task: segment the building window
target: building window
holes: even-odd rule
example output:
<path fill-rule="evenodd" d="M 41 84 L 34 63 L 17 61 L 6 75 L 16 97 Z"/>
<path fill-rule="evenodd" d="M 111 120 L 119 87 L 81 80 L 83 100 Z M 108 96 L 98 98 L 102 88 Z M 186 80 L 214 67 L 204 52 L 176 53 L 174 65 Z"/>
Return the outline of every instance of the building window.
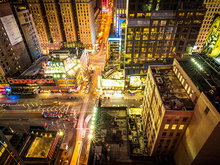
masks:
<path fill-rule="evenodd" d="M 173 132 L 170 132 L 169 136 L 172 137 L 173 136 Z"/>
<path fill-rule="evenodd" d="M 206 115 L 209 113 L 210 110 L 207 106 L 206 109 L 205 108 L 204 112 Z"/>
<path fill-rule="evenodd" d="M 182 130 L 184 127 L 184 125 L 180 125 L 179 128 L 179 130 Z"/>
<path fill-rule="evenodd" d="M 171 129 L 174 130 L 176 129 L 177 125 L 175 124 L 173 124 Z"/>
<path fill-rule="evenodd" d="M 137 17 L 140 18 L 143 16 L 143 13 L 137 13 Z"/>
<path fill-rule="evenodd" d="M 182 122 L 186 122 L 188 118 L 186 117 L 184 117 L 182 121 Z"/>
<path fill-rule="evenodd" d="M 179 122 L 179 119 L 176 119 L 173 121 L 178 122 Z"/>
<path fill-rule="evenodd" d="M 170 123 L 171 121 L 171 119 L 167 119 L 167 123 Z"/>
<path fill-rule="evenodd" d="M 180 135 L 179 131 L 176 135 L 176 136 L 180 136 Z"/>
<path fill-rule="evenodd" d="M 168 133 L 164 132 L 163 131 L 162 136 L 166 136 L 166 134 Z"/>
<path fill-rule="evenodd" d="M 168 129 L 169 128 L 169 124 L 165 124 L 164 129 Z"/>

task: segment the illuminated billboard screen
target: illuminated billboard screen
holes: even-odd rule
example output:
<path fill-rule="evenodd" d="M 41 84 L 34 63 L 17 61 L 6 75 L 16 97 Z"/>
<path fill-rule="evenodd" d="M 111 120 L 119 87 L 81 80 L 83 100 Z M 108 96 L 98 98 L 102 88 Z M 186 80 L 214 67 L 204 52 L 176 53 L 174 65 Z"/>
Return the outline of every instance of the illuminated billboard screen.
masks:
<path fill-rule="evenodd" d="M 208 56 L 214 58 L 219 64 L 220 62 L 220 16 L 218 16 L 213 22 L 213 23 L 209 31 L 204 45 L 202 51 L 202 53 L 207 55 Z"/>
<path fill-rule="evenodd" d="M 57 61 L 54 62 L 50 61 L 47 61 L 45 62 L 42 63 L 43 70 L 44 68 L 44 73 L 48 74 L 49 73 L 65 73 L 65 70 L 63 62 Z"/>
<path fill-rule="evenodd" d="M 130 76 L 130 86 L 135 87 L 137 87 L 145 85 L 146 84 L 145 80 L 146 82 L 146 78 L 143 76 Z"/>
<path fill-rule="evenodd" d="M 125 84 L 124 80 L 116 80 L 106 79 L 102 79 L 101 82 L 102 87 L 123 87 L 124 89 L 124 84 Z"/>
<path fill-rule="evenodd" d="M 9 15 L 7 16 L 2 17 L 0 18 L 2 22 L 2 24 L 3 24 L 6 31 L 9 39 L 12 45 L 13 46 L 23 41 L 21 34 L 18 27 L 15 19 L 13 15 Z"/>

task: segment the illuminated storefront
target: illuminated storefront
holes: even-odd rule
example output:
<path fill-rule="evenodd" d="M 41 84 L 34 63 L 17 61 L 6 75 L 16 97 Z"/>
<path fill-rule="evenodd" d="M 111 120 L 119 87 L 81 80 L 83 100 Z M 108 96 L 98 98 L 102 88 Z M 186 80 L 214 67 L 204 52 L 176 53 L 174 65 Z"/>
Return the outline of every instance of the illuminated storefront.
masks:
<path fill-rule="evenodd" d="M 129 108 L 128 110 L 128 114 L 131 115 L 141 115 L 142 113 L 142 108 Z"/>
<path fill-rule="evenodd" d="M 146 76 L 130 76 L 130 87 L 141 87 L 146 85 Z"/>
<path fill-rule="evenodd" d="M 121 94 L 123 93 L 124 89 L 125 81 L 123 80 L 106 79 L 102 79 L 99 75 L 98 80 L 98 86 L 101 91 L 101 93 L 105 94 L 106 95 Z"/>
<path fill-rule="evenodd" d="M 17 94 L 36 94 L 40 92 L 69 92 L 73 90 L 76 90 L 79 85 L 81 84 L 82 80 L 82 73 L 78 64 L 78 63 L 72 67 L 70 67 L 70 65 L 66 67 L 67 66 L 63 65 L 67 63 L 60 61 L 53 62 L 51 61 L 44 61 L 46 62 L 42 62 L 41 67 L 37 76 L 31 76 L 29 75 L 21 76 L 18 78 L 8 78 L 8 82 L 10 85 L 12 89 L 12 93 Z M 42 74 L 42 69 L 43 69 L 44 72 Z"/>
<path fill-rule="evenodd" d="M 11 89 L 9 85 L 10 84 L 0 84 L 0 94 L 3 94 L 10 93 Z"/>
<path fill-rule="evenodd" d="M 88 54 L 86 53 L 84 48 L 77 48 L 79 49 L 55 50 L 51 51 L 49 55 L 45 56 L 38 60 L 38 63 L 35 63 L 19 76 L 17 77 L 12 77 L 8 78 L 8 82 L 12 89 L 12 93 L 23 94 L 35 94 L 39 92 L 44 92 L 48 93 L 53 92 L 69 92 L 78 90 L 83 81 L 85 75 L 83 74 L 87 72 L 88 62 Z"/>

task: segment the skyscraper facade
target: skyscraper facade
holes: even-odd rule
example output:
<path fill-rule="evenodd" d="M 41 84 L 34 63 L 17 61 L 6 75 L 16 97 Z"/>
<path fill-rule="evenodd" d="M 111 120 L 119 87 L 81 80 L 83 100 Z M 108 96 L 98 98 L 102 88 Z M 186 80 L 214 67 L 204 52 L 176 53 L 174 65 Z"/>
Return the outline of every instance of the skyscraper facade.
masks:
<path fill-rule="evenodd" d="M 93 49 L 95 41 L 94 13 L 95 1 L 91 1 L 87 0 L 84 1 L 80 0 L 72 1 L 74 0 L 58 0 L 60 1 L 54 0 L 27 0 L 28 5 L 31 12 L 33 16 L 35 24 L 39 37 L 43 51 L 45 54 L 49 53 L 49 49 L 60 49 L 62 42 L 70 42 L 81 41 L 87 49 Z"/>
<path fill-rule="evenodd" d="M 201 52 L 203 45 L 208 34 L 208 32 L 211 26 L 213 20 L 215 16 L 215 15 L 220 14 L 220 1 L 218 0 L 204 0 L 204 4 L 207 10 L 205 14 L 204 19 L 201 26 L 198 36 L 196 41 L 195 46 L 193 51 L 196 52 Z"/>
<path fill-rule="evenodd" d="M 125 56 L 122 62 L 126 70 L 126 74 L 131 74 L 139 72 L 141 68 L 146 68 L 149 63 L 167 63 L 171 62 L 174 57 L 181 57 L 188 46 L 193 46 L 194 45 L 204 16 L 205 10 L 202 6 L 203 5 L 202 1 L 176 0 L 160 0 L 162 1 L 152 0 L 147 1 L 139 0 L 129 0 L 127 6 L 127 23 L 125 39 Z"/>
<path fill-rule="evenodd" d="M 159 66 L 155 66 L 151 65 L 148 69 L 143 105 L 142 117 L 143 119 L 143 125 L 147 138 L 147 142 L 146 146 L 148 155 L 169 155 L 175 151 L 191 119 L 193 112 L 194 107 L 193 100 L 195 100 L 194 92 L 191 90 L 188 91 L 181 85 L 186 82 L 179 81 L 176 72 L 176 67 L 171 65 Z"/>
<path fill-rule="evenodd" d="M 94 16 L 94 2 L 90 0 L 77 0 L 75 1 L 76 5 L 76 9 L 78 22 L 78 33 L 80 40 L 87 49 L 93 50 L 93 46 L 94 48 L 96 34 L 95 33 Z"/>
<path fill-rule="evenodd" d="M 50 33 L 46 25 L 46 21 L 44 15 L 44 13 L 42 9 L 42 5 L 39 0 L 27 0 L 28 6 L 31 13 L 32 14 L 36 29 L 41 46 L 43 53 L 46 54 L 48 49 L 47 50 L 48 44 L 49 44 L 51 40 L 50 41 L 49 33 Z"/>
<path fill-rule="evenodd" d="M 126 8 L 127 0 L 116 0 L 114 4 L 115 8 L 114 6 L 114 11 L 113 20 L 114 18 L 113 24 L 114 28 L 113 29 L 115 32 L 115 34 L 121 36 L 121 24 L 126 18 Z"/>
<path fill-rule="evenodd" d="M 51 35 L 53 44 L 54 43 L 58 43 L 63 41 L 63 38 L 61 29 L 63 30 L 61 26 L 60 15 L 58 14 L 60 14 L 58 10 L 58 5 L 55 0 L 43 0 L 44 7 L 46 15 L 46 16 L 48 22 L 49 28 Z"/>
<path fill-rule="evenodd" d="M 2 71 L 1 77 L 12 75 L 13 75 L 17 73 L 21 73 L 31 65 L 31 61 L 30 57 L 31 55 L 28 51 L 25 44 L 25 36 L 22 36 L 20 29 L 22 29 L 22 28 L 15 18 L 10 5 L 9 3 L 2 3 L 4 4 L 0 4 L 0 59 L 1 59 L 0 63 L 1 73 Z M 27 22 L 29 23 L 29 19 Z"/>
<path fill-rule="evenodd" d="M 174 158 L 177 165 L 204 164 L 219 164 L 220 160 L 220 151 L 218 147 L 219 146 L 220 130 L 220 76 L 220 52 L 219 48 L 220 42 L 219 32 L 220 24 L 220 16 L 216 16 L 211 27 L 208 32 L 204 45 L 202 48 L 202 52 L 197 54 L 190 58 L 179 59 L 176 63 L 177 69 L 177 73 L 182 80 L 190 84 L 184 87 L 193 89 L 196 96 L 196 103 L 193 117 L 181 141 L 181 142 L 174 155 Z M 186 75 L 188 75 L 190 79 L 185 79 Z"/>
<path fill-rule="evenodd" d="M 29 11 L 25 6 L 21 6 L 17 5 L 19 6 L 14 6 L 15 12 L 16 13 L 15 16 L 16 16 L 20 26 L 19 26 L 21 30 L 23 38 L 24 38 L 25 45 L 27 45 L 26 47 L 30 55 L 31 60 L 34 61 L 38 59 L 38 58 L 42 56 L 42 53 L 38 37 L 35 27 L 32 17 L 32 16 Z"/>
<path fill-rule="evenodd" d="M 102 11 L 107 11 L 109 6 L 108 7 L 109 3 L 108 5 L 108 0 L 102 0 Z"/>
<path fill-rule="evenodd" d="M 63 26 L 65 32 L 66 42 L 72 42 L 77 41 L 76 29 L 76 25 L 75 25 L 76 23 L 74 17 L 76 13 L 74 13 L 74 9 L 73 7 L 75 4 L 71 1 L 73 0 L 59 0 L 60 10 L 62 18 Z"/>
<path fill-rule="evenodd" d="M 184 87 L 194 91 L 196 102 L 193 115 L 188 127 L 187 126 L 186 132 L 183 136 L 178 147 L 173 155 L 177 165 L 205 164 L 219 164 L 220 160 L 219 156 L 220 152 L 218 147 L 220 135 L 220 115 L 219 111 L 220 107 L 220 101 L 219 97 L 220 93 L 220 77 L 218 73 L 214 71 L 206 61 L 202 59 L 200 55 L 197 55 L 196 57 L 185 59 L 178 60 L 176 63 L 177 72 L 180 76 L 178 77 L 190 85 Z M 185 78 L 187 74 L 189 78 Z M 212 74 L 211 78 L 208 76 Z"/>

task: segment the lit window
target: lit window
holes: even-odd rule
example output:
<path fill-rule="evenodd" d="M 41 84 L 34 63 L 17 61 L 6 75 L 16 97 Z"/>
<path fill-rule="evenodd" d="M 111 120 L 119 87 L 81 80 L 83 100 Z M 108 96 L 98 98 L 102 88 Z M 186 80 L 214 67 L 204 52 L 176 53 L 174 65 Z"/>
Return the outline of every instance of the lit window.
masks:
<path fill-rule="evenodd" d="M 179 128 L 179 130 L 182 130 L 184 127 L 184 125 L 180 125 Z"/>
<path fill-rule="evenodd" d="M 130 14 L 130 17 L 134 17 L 134 14 Z"/>
<path fill-rule="evenodd" d="M 174 130 L 176 129 L 177 125 L 175 124 L 173 124 L 171 129 Z"/>
<path fill-rule="evenodd" d="M 137 13 L 137 17 L 140 18 L 138 17 L 142 17 L 143 13 Z"/>
<path fill-rule="evenodd" d="M 165 125 L 164 129 L 168 129 L 169 128 L 169 124 L 165 124 Z"/>

